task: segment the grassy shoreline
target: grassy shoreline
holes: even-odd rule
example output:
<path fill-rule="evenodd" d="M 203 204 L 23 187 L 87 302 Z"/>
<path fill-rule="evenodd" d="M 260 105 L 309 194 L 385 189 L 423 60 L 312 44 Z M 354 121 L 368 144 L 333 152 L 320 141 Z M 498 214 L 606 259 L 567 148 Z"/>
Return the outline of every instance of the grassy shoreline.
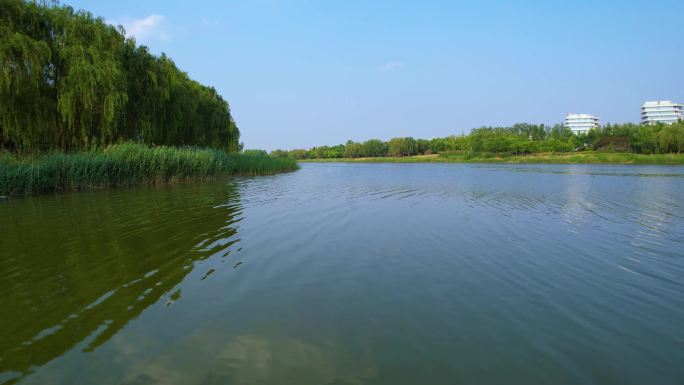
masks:
<path fill-rule="evenodd" d="M 267 175 L 296 170 L 298 166 L 295 160 L 287 158 L 276 158 L 268 156 L 231 153 L 216 149 L 198 148 L 182 148 L 162 146 L 152 147 L 131 143 L 107 146 L 103 149 L 72 153 L 55 152 L 36 156 L 19 156 L 7 153 L 0 153 L 0 195 L 9 197 L 50 192 L 97 189 L 120 186 L 206 180 L 225 175 Z"/>
<path fill-rule="evenodd" d="M 391 163 L 538 163 L 561 164 L 629 164 L 662 165 L 684 165 L 684 154 L 648 154 L 616 153 L 588 151 L 584 152 L 560 153 L 538 153 L 522 155 L 511 155 L 476 153 L 419 155 L 400 157 L 335 158 L 321 159 L 300 159 L 299 162 L 326 162 Z"/>

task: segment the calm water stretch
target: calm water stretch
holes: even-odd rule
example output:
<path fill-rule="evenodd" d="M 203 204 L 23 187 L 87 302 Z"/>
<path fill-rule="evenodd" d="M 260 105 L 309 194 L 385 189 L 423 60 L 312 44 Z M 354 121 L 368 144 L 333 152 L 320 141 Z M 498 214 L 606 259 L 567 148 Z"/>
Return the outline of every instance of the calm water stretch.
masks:
<path fill-rule="evenodd" d="M 234 179 L 213 182 L 53 195 L 0 201 L 0 383 L 43 384 L 315 384 L 679 384 L 684 382 L 684 167 L 571 165 L 305 164 L 297 172 L 270 177 Z"/>

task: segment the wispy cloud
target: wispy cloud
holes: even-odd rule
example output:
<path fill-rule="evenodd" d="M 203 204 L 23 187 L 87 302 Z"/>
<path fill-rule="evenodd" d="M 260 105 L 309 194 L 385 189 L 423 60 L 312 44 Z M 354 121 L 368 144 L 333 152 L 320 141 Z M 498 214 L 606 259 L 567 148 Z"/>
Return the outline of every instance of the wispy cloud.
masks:
<path fill-rule="evenodd" d="M 223 24 L 219 21 L 211 19 L 206 17 L 202 17 L 200 21 L 200 24 L 204 26 L 219 26 Z"/>
<path fill-rule="evenodd" d="M 168 31 L 166 19 L 163 15 L 158 15 L 154 14 L 145 18 L 139 19 L 125 17 L 119 20 L 107 21 L 111 24 L 123 26 L 126 32 L 126 37 L 135 37 L 136 40 L 141 43 L 148 43 L 157 40 L 166 41 L 170 39 L 171 37 Z"/>
<path fill-rule="evenodd" d="M 380 67 L 380 71 L 385 72 L 391 71 L 402 67 L 406 64 L 405 63 L 400 61 L 392 61 L 386 63 Z"/>

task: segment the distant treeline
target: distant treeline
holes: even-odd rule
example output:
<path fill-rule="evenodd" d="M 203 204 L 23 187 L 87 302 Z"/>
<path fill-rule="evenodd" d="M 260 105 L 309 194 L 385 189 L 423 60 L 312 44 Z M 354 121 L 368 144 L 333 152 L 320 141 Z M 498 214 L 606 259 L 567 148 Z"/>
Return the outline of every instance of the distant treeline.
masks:
<path fill-rule="evenodd" d="M 275 156 L 303 159 L 378 157 L 394 157 L 454 152 L 493 153 L 518 155 L 531 153 L 550 152 L 566 152 L 588 150 L 600 150 L 646 154 L 665 153 L 679 153 L 684 151 L 684 123 L 680 122 L 672 125 L 663 125 L 609 124 L 593 130 L 585 135 L 577 135 L 562 125 L 550 126 L 520 123 L 510 127 L 485 127 L 473 129 L 468 135 L 453 136 L 429 139 L 415 139 L 411 137 L 394 138 L 386 142 L 378 139 L 373 139 L 363 142 L 349 141 L 345 144 L 315 147 L 310 149 L 276 150 L 271 153 Z"/>
<path fill-rule="evenodd" d="M 125 38 L 123 29 L 114 27 L 84 11 L 75 11 L 70 7 L 47 1 L 0 0 L 0 147 L 11 151 L 82 150 L 127 140 L 158 145 L 193 145 L 215 147 L 230 151 L 239 150 L 239 131 L 231 116 L 228 103 L 213 88 L 204 86 L 191 79 L 163 54 L 159 58 L 151 54 L 145 46 L 137 46 L 135 40 Z"/>

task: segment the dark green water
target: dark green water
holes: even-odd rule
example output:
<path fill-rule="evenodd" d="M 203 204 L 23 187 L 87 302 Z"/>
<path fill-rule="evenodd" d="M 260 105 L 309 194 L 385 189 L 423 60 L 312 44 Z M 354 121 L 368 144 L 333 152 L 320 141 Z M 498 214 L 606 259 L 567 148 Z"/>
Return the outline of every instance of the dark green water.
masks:
<path fill-rule="evenodd" d="M 684 167 L 560 165 L 304 164 L 300 171 L 277 176 L 181 185 L 66 194 L 0 201 L 0 383 L 43 384 L 389 384 L 684 384 Z"/>

